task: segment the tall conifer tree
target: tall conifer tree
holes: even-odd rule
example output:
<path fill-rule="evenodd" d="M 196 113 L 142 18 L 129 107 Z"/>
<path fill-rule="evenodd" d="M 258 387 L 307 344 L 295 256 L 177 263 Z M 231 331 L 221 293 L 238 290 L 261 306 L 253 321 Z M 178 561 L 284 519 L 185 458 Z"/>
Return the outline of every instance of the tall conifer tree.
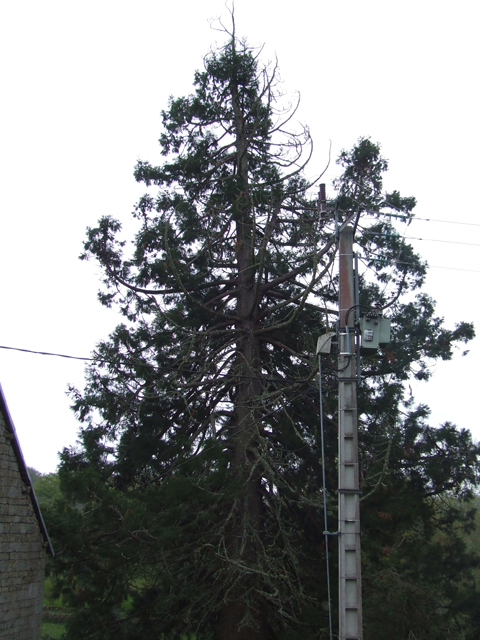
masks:
<path fill-rule="evenodd" d="M 78 505 L 50 515 L 59 544 L 58 569 L 65 591 L 82 616 L 82 638 L 183 638 L 187 636 L 225 640 L 324 637 L 326 623 L 321 477 L 315 348 L 317 335 L 336 324 L 335 229 L 333 202 L 323 220 L 302 172 L 311 154 L 309 130 L 292 126 L 294 111 L 283 111 L 276 66 L 261 67 L 255 52 L 232 33 L 224 46 L 206 56 L 204 70 L 195 74 L 195 93 L 172 101 L 163 115 L 162 165 L 138 162 L 134 177 L 151 188 L 134 209 L 138 230 L 129 255 L 117 220 L 106 216 L 88 233 L 84 257 L 96 259 L 104 270 L 103 304 L 117 307 L 126 320 L 96 349 L 84 392 L 73 390 L 74 408 L 82 423 L 79 445 L 63 452 L 60 472 L 64 494 Z M 427 512 L 426 496 L 461 490 L 476 482 L 478 452 L 467 434 L 429 432 L 416 408 L 407 409 L 402 420 L 403 381 L 411 374 L 427 378 L 429 358 L 450 358 L 452 343 L 472 337 L 472 326 L 464 324 L 449 332 L 435 315 L 432 302 L 423 293 L 403 304 L 401 294 L 421 287 L 426 266 L 394 232 L 388 217 L 376 216 L 382 209 L 411 217 L 415 199 L 382 194 L 382 173 L 388 168 L 376 145 L 364 138 L 340 159 L 343 170 L 335 206 L 338 223 L 353 222 L 360 253 L 372 276 L 363 281 L 361 304 L 369 308 L 375 303 L 390 307 L 394 319 L 393 344 L 377 359 L 366 361 L 361 394 L 364 489 L 378 512 L 392 498 L 385 488 L 408 493 L 412 511 L 403 518 L 409 527 Z M 326 419 L 329 489 L 335 489 L 336 421 L 335 364 L 326 373 Z M 448 435 L 466 458 L 445 452 L 441 468 L 435 465 L 435 449 Z M 383 536 L 377 535 L 371 557 L 378 557 Z M 69 638 L 77 637 L 78 625 L 72 622 Z M 429 459 L 430 469 L 422 469 L 422 456 Z M 366 521 L 375 533 L 375 521 Z"/>

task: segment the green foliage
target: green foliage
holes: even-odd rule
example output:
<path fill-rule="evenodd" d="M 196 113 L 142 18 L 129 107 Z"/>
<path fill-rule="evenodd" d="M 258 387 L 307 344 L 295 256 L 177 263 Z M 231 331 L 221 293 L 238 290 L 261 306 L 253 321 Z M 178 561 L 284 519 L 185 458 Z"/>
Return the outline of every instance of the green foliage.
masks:
<path fill-rule="evenodd" d="M 60 640 L 64 638 L 64 634 L 66 630 L 65 624 L 63 623 L 46 620 L 42 622 L 41 640 Z"/>
<path fill-rule="evenodd" d="M 61 495 L 60 486 L 60 482 L 58 474 L 54 473 L 43 474 L 35 469 L 29 467 L 28 471 L 35 493 L 38 502 L 42 509 L 53 503 Z"/>
<path fill-rule="evenodd" d="M 41 472 L 33 468 L 29 467 L 28 468 L 28 472 L 33 485 L 34 487 L 36 483 L 42 476 Z"/>
<path fill-rule="evenodd" d="M 134 176 L 149 189 L 133 212 L 139 226 L 129 255 L 119 221 L 107 216 L 87 232 L 83 259 L 94 258 L 103 268 L 102 304 L 117 307 L 125 320 L 95 351 L 83 392 L 71 388 L 73 408 L 82 424 L 77 446 L 63 451 L 59 475 L 63 495 L 48 506 L 46 519 L 57 550 L 54 568 L 57 588 L 74 613 L 68 624 L 67 638 L 103 639 L 216 638 L 223 640 L 309 639 L 327 637 L 326 593 L 315 338 L 336 320 L 336 280 L 332 273 L 336 251 L 334 213 L 320 220 L 311 186 L 301 174 L 311 152 L 308 129 L 289 130 L 291 115 L 281 109 L 276 68 L 262 68 L 254 52 L 232 34 L 224 47 L 206 57 L 204 71 L 196 73 L 194 94 L 172 101 L 162 116 L 161 166 L 139 161 Z M 472 628 L 476 601 L 470 579 L 474 556 L 460 544 L 455 526 L 470 522 L 461 509 L 443 511 L 438 502 L 447 494 L 462 504 L 470 499 L 479 476 L 479 450 L 468 433 L 447 424 L 436 430 L 427 424 L 428 410 L 406 400 L 402 383 L 411 376 L 427 379 L 434 359 L 451 357 L 453 345 L 473 337 L 473 327 L 465 322 L 450 331 L 436 315 L 432 299 L 420 291 L 427 268 L 410 246 L 396 236 L 390 219 L 381 213 L 402 210 L 410 217 L 416 201 L 394 192 L 382 195 L 382 173 L 388 168 L 377 144 L 362 138 L 352 150 L 341 154 L 336 204 L 338 219 L 353 223 L 360 259 L 369 270 L 362 279 L 361 305 L 387 307 L 393 319 L 392 344 L 364 363 L 365 382 L 359 390 L 361 467 L 363 489 L 366 627 L 371 637 L 381 637 L 380 621 L 397 612 L 396 637 L 438 638 L 440 623 L 465 635 Z M 325 372 L 325 411 L 328 490 L 336 488 L 336 364 Z M 433 601 L 440 602 L 438 620 L 431 613 Z M 333 509 L 329 530 L 336 528 Z"/>
<path fill-rule="evenodd" d="M 41 476 L 36 482 L 34 486 L 34 490 L 39 504 L 42 508 L 53 503 L 54 500 L 60 496 L 60 481 L 58 475 L 55 473 L 49 473 Z"/>
<path fill-rule="evenodd" d="M 391 629 L 390 636 L 394 640 L 412 637 L 423 639 L 442 637 L 463 640 L 478 637 L 478 609 L 480 602 L 480 593 L 475 589 L 474 572 L 479 564 L 479 556 L 471 553 L 468 549 L 467 541 L 475 525 L 473 521 L 474 510 L 465 508 L 465 502 L 457 497 L 445 495 L 441 500 L 437 497 L 426 502 L 424 515 L 410 519 L 406 513 L 400 519 L 391 508 L 387 511 L 378 510 L 365 522 L 370 541 L 373 537 L 368 529 L 377 521 L 378 532 L 376 536 L 378 547 L 376 554 L 370 551 L 364 564 L 365 628 L 366 637 L 380 637 L 386 625 Z"/>
<path fill-rule="evenodd" d="M 50 575 L 45 579 L 44 586 L 44 607 L 62 607 L 63 605 L 62 599 L 58 597 L 58 595 L 56 592 L 56 586 L 54 581 Z"/>

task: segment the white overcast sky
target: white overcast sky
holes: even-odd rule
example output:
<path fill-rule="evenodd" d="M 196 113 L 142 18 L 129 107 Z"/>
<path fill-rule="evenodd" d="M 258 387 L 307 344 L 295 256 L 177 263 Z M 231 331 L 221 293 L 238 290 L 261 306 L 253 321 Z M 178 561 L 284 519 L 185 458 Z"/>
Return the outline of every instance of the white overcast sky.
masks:
<path fill-rule="evenodd" d="M 211 46 L 225 38 L 210 27 L 210 20 L 221 15 L 228 24 L 228 13 L 222 0 L 186 0 L 182 2 L 102 0 L 25 0 L 2 3 L 0 10 L 1 97 L 0 108 L 0 262 L 1 284 L 0 345 L 86 357 L 120 319 L 97 303 L 98 268 L 78 260 L 87 225 L 94 225 L 100 216 L 110 214 L 126 222 L 143 188 L 135 183 L 132 172 L 137 159 L 159 160 L 160 111 L 167 106 L 168 97 L 190 93 L 193 75 Z M 461 320 L 479 320 L 480 220 L 477 199 L 480 139 L 478 122 L 479 6 L 477 2 L 355 0 L 323 1 L 236 0 L 237 33 L 246 36 L 252 45 L 264 45 L 263 60 L 278 59 L 286 93 L 300 92 L 302 101 L 297 118 L 310 126 L 316 152 L 308 174 L 313 175 L 325 167 L 331 140 L 333 158 L 363 135 L 379 143 L 391 166 L 385 187 L 418 198 L 417 216 L 434 222 L 413 221 L 405 235 L 424 238 L 414 244 L 432 266 L 427 287 L 449 327 Z M 84 362 L 0 350 L 0 378 L 28 465 L 46 473 L 56 469 L 58 451 L 75 442 L 77 426 L 65 393 L 68 382 L 82 386 Z M 479 337 L 470 347 L 469 355 L 438 365 L 434 381 L 416 387 L 416 399 L 432 407 L 432 425 L 449 419 L 480 438 L 478 411 L 473 401 L 478 392 Z M 335 175 L 333 165 L 325 179 Z"/>

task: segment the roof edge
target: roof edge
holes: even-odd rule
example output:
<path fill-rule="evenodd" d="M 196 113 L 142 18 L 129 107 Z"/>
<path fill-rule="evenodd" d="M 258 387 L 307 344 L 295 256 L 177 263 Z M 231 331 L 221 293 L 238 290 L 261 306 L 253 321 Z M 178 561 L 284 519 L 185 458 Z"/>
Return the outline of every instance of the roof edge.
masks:
<path fill-rule="evenodd" d="M 31 502 L 39 524 L 41 532 L 50 554 L 54 557 L 54 551 L 41 511 L 39 504 L 37 500 L 33 486 L 23 454 L 13 421 L 6 401 L 2 386 L 0 385 L 0 409 L 4 416 L 7 429 L 13 435 L 12 442 L 12 446 L 15 454 L 22 479 L 30 489 L 29 493 Z"/>

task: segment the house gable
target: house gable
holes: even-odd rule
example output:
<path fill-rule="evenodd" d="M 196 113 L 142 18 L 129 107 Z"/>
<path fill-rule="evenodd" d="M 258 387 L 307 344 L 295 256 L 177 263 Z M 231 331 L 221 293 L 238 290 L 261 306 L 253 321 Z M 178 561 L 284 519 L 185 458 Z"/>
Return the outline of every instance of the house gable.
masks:
<path fill-rule="evenodd" d="M 35 495 L 12 420 L 0 385 L 0 640 L 40 640 L 46 550 L 53 552 Z"/>

